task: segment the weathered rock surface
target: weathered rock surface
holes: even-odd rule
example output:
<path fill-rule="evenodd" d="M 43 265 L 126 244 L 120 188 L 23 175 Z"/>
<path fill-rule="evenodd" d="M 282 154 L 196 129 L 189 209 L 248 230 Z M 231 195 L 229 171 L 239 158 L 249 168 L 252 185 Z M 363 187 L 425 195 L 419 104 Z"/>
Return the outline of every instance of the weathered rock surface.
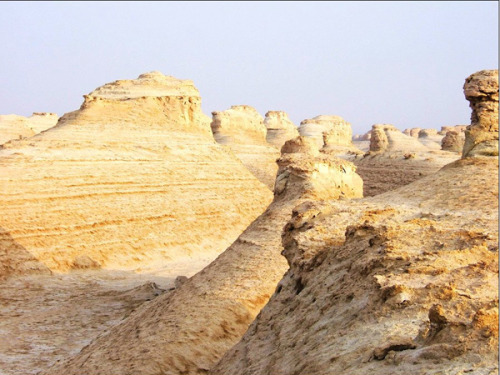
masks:
<path fill-rule="evenodd" d="M 303 120 L 299 127 L 299 135 L 313 138 L 320 149 L 325 145 L 324 133 L 326 137 L 330 145 L 347 146 L 352 146 L 352 133 L 351 124 L 346 121 L 340 116 L 325 115 L 321 115 L 310 119 Z"/>
<path fill-rule="evenodd" d="M 441 144 L 443 137 L 436 129 L 421 129 L 418 134 L 418 140 L 423 144 L 430 149 L 439 150 L 441 149 Z"/>
<path fill-rule="evenodd" d="M 287 113 L 282 111 L 268 111 L 265 116 L 264 120 L 264 124 L 267 128 L 267 132 L 266 139 L 268 143 L 273 145 L 280 149 L 286 141 L 297 137 L 299 134 L 298 130 L 296 126 L 288 117 Z"/>
<path fill-rule="evenodd" d="M 404 130 L 403 132 L 404 134 L 412 137 L 417 138 L 419 137 L 419 133 L 422 129 L 418 127 L 414 127 L 416 128 L 409 128 Z"/>
<path fill-rule="evenodd" d="M 441 149 L 447 151 L 456 152 L 462 154 L 464 144 L 465 140 L 465 132 L 457 132 L 453 130 L 447 132 L 443 138 L 441 144 Z"/>
<path fill-rule="evenodd" d="M 393 191 L 369 198 L 344 202 L 305 202 L 294 209 L 292 218 L 283 230 L 283 253 L 290 266 L 269 302 L 249 328 L 240 342 L 231 349 L 209 373 L 214 374 L 306 374 L 310 375 L 331 374 L 497 374 L 498 368 L 498 157 L 475 158 L 465 157 L 444 167 L 436 173 Z"/>
<path fill-rule="evenodd" d="M 473 74 L 466 79 L 464 86 L 464 92 L 466 99 L 470 102 L 470 106 L 472 110 L 471 119 L 471 124 L 466 131 L 466 138 L 463 150 L 463 157 L 484 156 L 498 156 L 498 95 L 499 91 L 498 84 L 498 70 L 483 70 Z"/>
<path fill-rule="evenodd" d="M 370 145 L 370 154 L 386 152 L 387 151 L 406 152 L 425 151 L 429 149 L 426 147 L 413 137 L 405 135 L 401 131 L 391 124 L 376 124 L 372 126 Z"/>
<path fill-rule="evenodd" d="M 213 135 L 217 142 L 228 147 L 251 173 L 272 191 L 276 174 L 278 167 L 275 160 L 279 157 L 279 151 L 266 141 L 267 130 L 262 117 L 253 107 L 245 105 L 236 105 L 225 111 L 212 112 L 213 118 L 211 124 Z"/>
<path fill-rule="evenodd" d="M 262 307 L 267 301 L 287 268 L 286 261 L 281 255 L 281 229 L 291 216 L 292 208 L 307 199 L 333 199 L 359 197 L 362 191 L 362 181 L 355 173 L 355 167 L 349 162 L 319 154 L 310 141 L 302 138 L 298 138 L 285 143 L 279 165 L 274 201 L 264 213 L 250 225 L 232 245 L 211 264 L 170 293 L 157 298 L 147 306 L 143 307 L 106 334 L 99 337 L 74 358 L 51 369 L 44 374 L 144 374 L 205 374 L 229 348 L 239 340 Z"/>
<path fill-rule="evenodd" d="M 492 374 L 498 372 L 498 160 L 494 158 L 468 158 L 451 163 L 434 175 L 423 178 L 397 190 L 374 197 L 346 202 L 309 202 L 298 206 L 283 233 L 284 254 L 291 268 L 278 285 L 273 296 L 243 337 L 209 373 L 218 375 L 303 374 L 313 375 L 332 374 Z"/>
<path fill-rule="evenodd" d="M 25 259 L 31 259 L 29 268 L 66 271 L 81 263 L 81 256 L 86 256 L 84 263 L 97 267 L 119 269 L 136 269 L 139 264 L 144 272 L 152 264 L 156 267 L 173 259 L 211 253 L 213 258 L 223 250 L 265 209 L 272 199 L 272 194 L 248 172 L 234 156 L 214 141 L 207 116 L 201 112 L 199 93 L 191 81 L 183 81 L 155 72 L 141 75 L 137 80 L 123 80 L 104 85 L 88 95 L 79 110 L 64 115 L 55 127 L 28 139 L 9 142 L 0 149 L 0 253 L 3 275 L 26 271 Z"/>
<path fill-rule="evenodd" d="M 16 115 L 0 115 L 0 145 L 1 145 L 11 140 L 16 140 L 30 137 L 56 125 L 58 118 L 57 114 L 51 113 L 39 113 L 35 112 L 32 116 L 27 117 Z"/>
<path fill-rule="evenodd" d="M 454 131 L 458 133 L 463 132 L 465 132 L 467 125 L 457 125 L 453 126 L 442 126 L 440 132 L 439 130 L 438 134 L 445 136 L 448 131 Z"/>

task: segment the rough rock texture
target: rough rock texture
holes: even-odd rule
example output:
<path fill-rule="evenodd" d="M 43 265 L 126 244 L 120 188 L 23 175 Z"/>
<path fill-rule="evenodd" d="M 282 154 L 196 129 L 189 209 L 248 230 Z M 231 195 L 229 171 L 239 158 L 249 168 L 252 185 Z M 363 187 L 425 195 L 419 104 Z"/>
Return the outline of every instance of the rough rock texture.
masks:
<path fill-rule="evenodd" d="M 27 117 L 16 115 L 0 115 L 0 145 L 5 143 L 11 140 L 15 140 L 30 137 L 56 125 L 58 118 L 57 114 L 51 113 L 39 113 L 35 112 L 32 116 Z"/>
<path fill-rule="evenodd" d="M 278 162 L 280 166 L 277 179 L 274 200 L 265 213 L 253 222 L 229 248 L 207 267 L 167 295 L 157 297 L 149 306 L 144 306 L 106 334 L 99 337 L 74 358 L 51 369 L 44 374 L 144 374 L 205 374 L 227 350 L 239 340 L 262 307 L 267 301 L 287 268 L 286 261 L 281 255 L 281 229 L 291 216 L 292 208 L 306 199 L 337 199 L 361 196 L 363 182 L 355 173 L 355 167 L 349 162 L 322 155 L 308 153 L 312 145 L 306 140 L 299 138 L 287 142 L 283 147 L 284 152 Z"/>
<path fill-rule="evenodd" d="M 471 119 L 471 124 L 466 131 L 466 138 L 463 150 L 463 157 L 483 156 L 498 155 L 498 94 L 499 90 L 498 85 L 498 70 L 483 70 L 473 74 L 466 79 L 464 86 L 464 92 L 466 99 L 470 102 L 470 106 L 472 110 Z"/>
<path fill-rule="evenodd" d="M 325 145 L 324 133 L 330 145 L 347 146 L 352 145 L 352 133 L 351 124 L 346 121 L 340 116 L 322 115 L 309 119 L 303 120 L 299 127 L 299 135 L 313 138 L 320 149 Z"/>
<path fill-rule="evenodd" d="M 279 150 L 267 143 L 266 138 L 267 130 L 262 117 L 253 107 L 245 105 L 236 105 L 225 111 L 212 112 L 213 118 L 211 124 L 213 135 L 217 142 L 228 147 L 256 178 L 272 190 L 276 174 L 278 167 L 275 160 L 279 157 Z"/>
<path fill-rule="evenodd" d="M 445 136 L 448 131 L 454 131 L 458 133 L 463 132 L 465 132 L 467 125 L 457 125 L 453 126 L 442 126 L 440 132 L 439 130 L 438 134 Z"/>
<path fill-rule="evenodd" d="M 264 120 L 264 124 L 267 128 L 267 132 L 266 139 L 268 143 L 273 145 L 280 149 L 286 141 L 297 137 L 299 134 L 298 130 L 296 126 L 288 117 L 287 113 L 282 111 L 268 111 L 265 116 Z"/>
<path fill-rule="evenodd" d="M 79 264 L 78 257 L 84 255 L 88 257 L 85 263 L 105 268 L 121 269 L 148 268 L 148 264 L 158 266 L 176 258 L 210 254 L 214 257 L 223 250 L 265 209 L 272 199 L 272 194 L 248 172 L 233 155 L 214 141 L 207 116 L 201 113 L 199 93 L 191 81 L 183 81 L 154 72 L 141 75 L 137 80 L 123 80 L 104 85 L 88 95 L 79 110 L 64 115 L 55 127 L 28 139 L 4 144 L 0 152 L 0 257 L 2 261 L 1 276 L 18 272 L 26 272 L 26 268 L 65 271 Z"/>
<path fill-rule="evenodd" d="M 468 158 L 451 163 L 434 175 L 423 178 L 397 190 L 374 197 L 346 202 L 306 202 L 296 207 L 292 218 L 283 231 L 284 254 L 291 268 L 278 285 L 273 296 L 238 344 L 231 349 L 209 373 L 218 375 L 305 374 L 312 375 L 335 374 L 482 374 L 497 374 L 498 367 L 498 158 Z"/>
<path fill-rule="evenodd" d="M 419 133 L 422 129 L 417 127 L 416 128 L 412 128 L 406 129 L 403 131 L 404 134 L 412 137 L 417 138 L 419 137 Z"/>
<path fill-rule="evenodd" d="M 439 150 L 441 149 L 441 144 L 443 137 L 436 129 L 421 129 L 418 134 L 418 140 L 428 148 L 430 149 Z"/>
<path fill-rule="evenodd" d="M 441 149 L 447 151 L 456 152 L 462 154 L 464 144 L 465 140 L 465 132 L 457 132 L 453 130 L 446 132 L 445 136 L 443 137 L 441 145 Z"/>

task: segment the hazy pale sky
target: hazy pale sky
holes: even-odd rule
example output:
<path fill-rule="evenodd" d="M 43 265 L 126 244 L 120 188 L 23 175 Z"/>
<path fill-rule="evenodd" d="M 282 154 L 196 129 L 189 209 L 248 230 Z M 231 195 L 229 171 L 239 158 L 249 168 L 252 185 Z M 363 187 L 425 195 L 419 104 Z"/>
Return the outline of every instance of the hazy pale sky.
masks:
<path fill-rule="evenodd" d="M 478 70 L 498 68 L 498 2 L 411 2 L 0 2 L 0 114 L 18 114 L 28 116 L 33 112 L 55 112 L 61 114 L 80 108 L 83 96 L 102 84 L 120 79 L 132 79 L 145 72 L 154 70 L 183 79 L 192 79 L 201 93 L 203 110 L 206 114 L 238 104 L 252 105 L 263 115 L 269 110 L 284 110 L 297 125 L 304 119 L 322 114 L 340 115 L 352 124 L 354 133 L 364 133 L 375 123 L 391 123 L 402 129 L 409 127 L 434 127 L 470 123 L 470 111 L 462 89 L 465 78 Z"/>

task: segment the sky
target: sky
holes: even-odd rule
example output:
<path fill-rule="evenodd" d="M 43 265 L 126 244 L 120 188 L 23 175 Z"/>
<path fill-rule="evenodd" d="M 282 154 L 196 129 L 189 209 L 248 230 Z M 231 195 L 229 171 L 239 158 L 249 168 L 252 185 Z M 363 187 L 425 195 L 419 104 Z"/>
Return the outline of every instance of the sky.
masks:
<path fill-rule="evenodd" d="M 192 79 L 201 94 L 203 111 L 207 114 L 241 104 L 253 106 L 264 116 L 268 110 L 285 110 L 294 123 L 320 115 L 339 115 L 352 124 L 354 134 L 366 132 L 375 123 L 390 123 L 401 129 L 415 127 L 439 129 L 443 125 L 470 124 L 470 110 L 463 94 L 463 84 L 467 76 L 481 69 L 498 69 L 498 2 L 463 1 L 425 2 L 90 2 L 17 2 L 1 1 L 0 9 L 0 114 L 30 115 L 34 112 L 54 112 L 61 115 L 79 108 L 85 94 L 106 83 L 121 79 L 133 79 L 143 73 L 156 70 L 181 79 Z"/>

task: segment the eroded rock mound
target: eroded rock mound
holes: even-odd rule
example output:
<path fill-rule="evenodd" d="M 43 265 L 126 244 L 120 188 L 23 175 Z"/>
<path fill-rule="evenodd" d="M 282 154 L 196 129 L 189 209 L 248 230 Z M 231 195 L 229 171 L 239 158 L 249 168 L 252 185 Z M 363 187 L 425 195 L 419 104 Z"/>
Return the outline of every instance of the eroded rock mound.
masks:
<path fill-rule="evenodd" d="M 460 373 L 496 373 L 498 369 L 498 172 L 496 159 L 468 159 L 454 162 L 434 175 L 423 178 L 397 190 L 371 198 L 347 202 L 304 203 L 296 208 L 283 233 L 284 255 L 291 266 L 269 302 L 249 328 L 242 340 L 226 354 L 209 374 L 286 374 L 297 373 L 315 375 L 339 373 L 359 374 Z"/>
<path fill-rule="evenodd" d="M 325 134 L 329 144 L 331 145 L 348 146 L 352 145 L 352 133 L 351 124 L 346 121 L 340 116 L 325 115 L 321 115 L 310 119 L 303 120 L 299 127 L 299 135 L 313 138 L 320 149 L 325 145 Z"/>
<path fill-rule="evenodd" d="M 211 127 L 215 140 L 219 143 L 228 147 L 256 178 L 272 190 L 277 169 L 276 159 L 279 157 L 279 151 L 274 147 L 267 143 L 266 138 L 267 130 L 262 117 L 253 107 L 245 105 L 236 105 L 225 111 L 219 111 L 212 112 L 213 118 L 211 123 Z"/>
<path fill-rule="evenodd" d="M 471 119 L 471 124 L 466 131 L 466 138 L 463 150 L 463 156 L 465 157 L 498 155 L 498 74 L 498 70 L 484 70 L 473 74 L 466 79 L 464 86 L 464 92 L 466 99 L 470 102 L 470 106 L 472 110 Z"/>
<path fill-rule="evenodd" d="M 421 129 L 418 134 L 418 140 L 423 144 L 430 149 L 439 150 L 441 149 L 441 144 L 443 137 L 443 135 L 439 133 L 436 129 Z"/>
<path fill-rule="evenodd" d="M 0 145 L 1 145 L 11 140 L 16 140 L 30 137 L 56 125 L 58 118 L 57 114 L 41 112 L 42 113 L 34 112 L 31 117 L 27 117 L 16 115 L 0 115 Z"/>
<path fill-rule="evenodd" d="M 462 154 L 464 144 L 465 140 L 465 132 L 457 132 L 453 130 L 452 131 L 448 131 L 442 140 L 441 147 L 442 150 L 454 152 Z"/>
<path fill-rule="evenodd" d="M 290 266 L 270 300 L 238 344 L 231 349 L 209 373 L 216 374 L 350 374 L 456 374 L 461 373 L 492 374 L 498 371 L 498 157 L 477 158 L 465 157 L 444 167 L 436 173 L 393 191 L 370 198 L 345 202 L 305 202 L 295 208 L 292 218 L 283 230 L 283 253 Z M 491 138 L 486 138 L 487 146 L 491 146 Z"/>
<path fill-rule="evenodd" d="M 386 152 L 386 151 L 399 152 L 412 152 L 429 150 L 414 137 L 407 136 L 394 126 L 390 124 L 376 124 L 372 126 L 370 145 L 370 154 Z"/>
<path fill-rule="evenodd" d="M 19 264 L 17 257 L 26 253 L 51 270 L 63 271 L 82 266 L 94 268 L 134 269 L 140 264 L 143 269 L 179 258 L 205 254 L 214 257 L 223 250 L 265 209 L 272 199 L 272 194 L 249 173 L 234 156 L 213 140 L 208 117 L 202 114 L 199 93 L 191 81 L 183 81 L 154 72 L 145 74 L 134 80 L 123 80 L 104 85 L 86 96 L 80 109 L 63 116 L 55 127 L 28 139 L 7 143 L 0 151 L 0 234 L 2 256 L 13 265 Z M 8 250 L 23 248 L 25 252 Z"/>
<path fill-rule="evenodd" d="M 419 137 L 419 133 L 422 129 L 418 127 L 414 127 L 416 128 L 409 128 L 404 130 L 403 132 L 404 134 L 412 137 L 417 138 Z"/>
<path fill-rule="evenodd" d="M 330 199 L 360 197 L 362 190 L 362 181 L 355 173 L 355 167 L 349 162 L 327 156 L 309 152 L 312 148 L 308 140 L 299 138 L 285 143 L 279 165 L 274 201 L 263 214 L 252 223 L 229 248 L 207 267 L 167 295 L 156 298 L 149 306 L 145 306 L 105 334 L 99 337 L 74 358 L 51 369 L 45 374 L 133 374 L 156 375 L 205 374 L 229 348 L 239 340 L 255 317 L 268 300 L 287 268 L 286 260 L 280 255 L 282 250 L 280 228 L 290 219 L 292 208 L 307 199 Z"/>
<path fill-rule="evenodd" d="M 298 130 L 294 123 L 289 119 L 287 113 L 282 111 L 268 111 L 265 116 L 264 120 L 264 124 L 267 129 L 267 133 L 266 138 L 267 142 L 275 146 L 280 150 L 285 142 L 298 136 L 299 136 Z"/>

